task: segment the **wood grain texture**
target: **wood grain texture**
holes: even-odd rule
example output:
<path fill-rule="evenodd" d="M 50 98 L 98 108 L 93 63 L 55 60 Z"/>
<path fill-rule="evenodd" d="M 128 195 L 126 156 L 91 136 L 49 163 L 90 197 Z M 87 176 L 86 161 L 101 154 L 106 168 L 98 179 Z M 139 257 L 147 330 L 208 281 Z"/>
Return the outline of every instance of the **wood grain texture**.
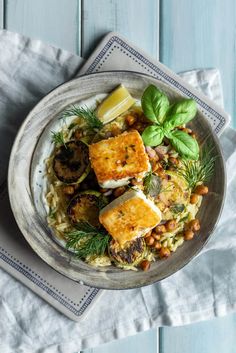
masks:
<path fill-rule="evenodd" d="M 161 0 L 160 46 L 160 60 L 176 72 L 196 68 L 201 68 L 214 67 L 219 68 L 221 73 L 223 86 L 225 106 L 226 110 L 234 117 L 236 112 L 235 103 L 236 99 L 235 86 L 236 73 L 235 72 L 236 46 L 236 38 L 235 34 L 236 26 L 236 4 L 235 0 L 210 0 L 206 1 L 172 0 Z"/>
<path fill-rule="evenodd" d="M 162 0 L 160 8 L 160 60 L 172 69 L 177 72 L 195 68 L 217 67 L 221 72 L 226 110 L 230 113 L 233 119 L 234 126 L 236 126 L 236 108 L 235 67 L 236 53 L 235 36 L 236 14 L 236 4 L 234 0 L 227 0 L 223 2 L 219 0 L 197 1 L 181 0 L 177 1 L 173 0 Z M 232 353 L 236 352 L 235 338 L 236 326 L 236 315 L 232 315 L 224 318 L 178 328 L 164 328 L 160 329 L 160 353 L 175 353 L 179 352 L 186 353 L 197 353 L 201 352 L 208 353 L 216 352 Z"/>
<path fill-rule="evenodd" d="M 3 29 L 4 27 L 4 0 L 0 0 L 0 29 Z"/>
<path fill-rule="evenodd" d="M 156 330 L 151 330 L 149 331 L 140 333 L 134 336 L 129 337 L 108 343 L 100 346 L 96 348 L 90 349 L 83 351 L 83 353 L 159 353 L 158 335 Z"/>
<path fill-rule="evenodd" d="M 81 26 L 80 17 L 80 0 L 70 0 L 69 2 L 66 0 L 42 0 L 38 1 L 26 0 L 6 0 L 5 9 L 6 16 L 5 21 L 6 28 L 9 30 L 21 33 L 32 38 L 37 38 L 54 45 L 70 51 L 74 53 L 80 54 L 80 33 Z"/>
<path fill-rule="evenodd" d="M 159 53 L 159 0 L 131 0 L 82 0 L 82 55 L 86 57 L 97 42 L 109 31 L 116 31 L 123 35 L 128 39 L 145 50 L 154 57 L 158 59 Z"/>
<path fill-rule="evenodd" d="M 162 332 L 160 338 L 160 353 L 197 353 L 201 352 L 208 353 L 218 352 L 231 353 L 236 353 L 236 338 L 235 334 L 236 330 L 236 315 L 228 315 L 227 317 L 215 319 L 210 321 L 194 324 L 187 326 L 175 328 L 166 328 Z"/>

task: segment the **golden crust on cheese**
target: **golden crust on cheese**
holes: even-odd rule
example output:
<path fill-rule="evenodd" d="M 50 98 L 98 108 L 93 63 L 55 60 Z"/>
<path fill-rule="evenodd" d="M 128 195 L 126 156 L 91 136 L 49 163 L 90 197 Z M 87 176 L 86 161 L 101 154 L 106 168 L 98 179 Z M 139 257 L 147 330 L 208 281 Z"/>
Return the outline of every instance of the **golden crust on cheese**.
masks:
<path fill-rule="evenodd" d="M 121 246 L 128 241 L 145 234 L 151 229 L 161 222 L 161 211 L 154 205 L 152 201 L 148 200 L 142 193 L 131 190 L 127 192 L 112 202 L 100 212 L 99 221 L 111 235 Z"/>
<path fill-rule="evenodd" d="M 137 130 L 123 133 L 115 137 L 100 141 L 89 146 L 89 157 L 99 183 L 102 183 L 109 180 L 117 180 L 125 178 L 130 178 L 137 177 L 143 173 L 148 172 L 149 168 L 149 164 L 148 159 L 142 139 Z"/>

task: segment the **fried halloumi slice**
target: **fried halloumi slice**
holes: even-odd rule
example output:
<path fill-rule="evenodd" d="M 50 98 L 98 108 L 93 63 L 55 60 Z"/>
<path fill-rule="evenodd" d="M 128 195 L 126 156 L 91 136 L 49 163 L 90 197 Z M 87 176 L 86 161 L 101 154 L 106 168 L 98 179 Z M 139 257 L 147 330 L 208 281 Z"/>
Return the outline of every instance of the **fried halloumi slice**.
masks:
<path fill-rule="evenodd" d="M 128 241 L 130 241 L 135 238 L 144 235 L 161 222 L 161 212 L 157 206 L 150 200 L 146 198 L 142 191 L 131 189 L 113 201 L 100 211 L 99 220 L 100 222 L 117 242 L 122 246 Z"/>
<path fill-rule="evenodd" d="M 143 178 L 150 168 L 147 154 L 146 154 L 144 145 L 141 137 L 137 130 L 134 130 L 129 132 L 125 132 L 115 137 L 100 141 L 89 146 L 89 156 L 93 170 L 94 169 L 99 185 L 104 188 L 115 188 L 127 184 L 131 178 L 138 177 Z"/>

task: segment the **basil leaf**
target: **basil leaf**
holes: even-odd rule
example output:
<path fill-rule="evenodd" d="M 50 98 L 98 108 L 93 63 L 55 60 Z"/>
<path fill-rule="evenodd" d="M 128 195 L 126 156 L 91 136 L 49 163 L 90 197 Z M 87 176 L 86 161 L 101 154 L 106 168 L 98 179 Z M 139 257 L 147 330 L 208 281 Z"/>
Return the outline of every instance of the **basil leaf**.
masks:
<path fill-rule="evenodd" d="M 156 87 L 154 85 L 150 85 L 145 90 L 141 99 L 142 111 L 143 109 L 144 114 L 149 120 L 158 124 L 163 122 L 166 113 L 169 107 L 169 101 L 166 95 Z"/>
<path fill-rule="evenodd" d="M 197 110 L 197 106 L 195 101 L 192 99 L 184 99 L 172 105 L 168 111 L 167 114 L 165 121 L 164 128 L 167 130 L 171 130 L 178 126 L 180 126 L 187 123 L 191 120 L 193 119 L 196 114 Z"/>
<path fill-rule="evenodd" d="M 160 192 L 161 188 L 161 179 L 157 176 L 153 174 L 151 172 L 145 177 L 144 182 L 144 192 L 152 197 L 156 197 Z"/>
<path fill-rule="evenodd" d="M 168 139 L 169 137 L 171 143 L 177 152 L 182 156 L 188 159 L 198 160 L 199 156 L 199 146 L 196 140 L 186 133 L 182 131 L 178 130 L 171 132 L 168 133 Z"/>
<path fill-rule="evenodd" d="M 142 136 L 143 141 L 146 146 L 155 146 L 160 145 L 164 137 L 164 133 L 162 129 L 158 126 L 152 125 L 153 126 L 149 126 L 143 131 Z"/>

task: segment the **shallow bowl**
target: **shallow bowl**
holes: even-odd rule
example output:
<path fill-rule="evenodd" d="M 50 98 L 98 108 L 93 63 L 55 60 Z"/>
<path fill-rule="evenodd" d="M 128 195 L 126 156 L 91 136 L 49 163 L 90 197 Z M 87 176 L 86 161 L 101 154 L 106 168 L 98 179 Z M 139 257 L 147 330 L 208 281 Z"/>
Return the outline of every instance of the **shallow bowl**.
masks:
<path fill-rule="evenodd" d="M 108 93 L 122 82 L 135 98 L 140 98 L 145 88 L 150 84 L 154 84 L 166 93 L 171 101 L 180 99 L 182 96 L 171 87 L 158 80 L 143 74 L 123 71 L 113 72 L 97 73 L 77 78 L 59 86 L 42 99 L 29 114 L 20 129 L 13 146 L 9 166 L 8 183 L 11 206 L 16 220 L 22 233 L 35 252 L 47 263 L 57 271 L 71 279 L 90 286 L 109 289 L 125 289 L 145 286 L 164 279 L 179 270 L 198 254 L 208 240 L 216 225 L 220 215 L 224 199 L 225 187 L 225 169 L 221 150 L 218 139 L 204 115 L 198 110 L 197 116 L 190 125 L 197 134 L 200 143 L 207 139 L 213 146 L 214 154 L 218 156 L 213 177 L 209 185 L 210 192 L 204 198 L 198 214 L 201 225 L 201 232 L 191 241 L 187 241 L 174 253 L 166 260 L 159 260 L 153 264 L 148 272 L 138 271 L 126 271 L 113 267 L 95 268 L 75 258 L 73 254 L 64 249 L 59 243 L 55 241 L 47 224 L 45 207 L 43 203 L 43 195 L 45 191 L 45 180 L 44 176 L 45 166 L 44 160 L 48 157 L 51 148 L 50 133 L 58 123 L 58 119 L 61 113 L 67 106 L 101 93 Z"/>

